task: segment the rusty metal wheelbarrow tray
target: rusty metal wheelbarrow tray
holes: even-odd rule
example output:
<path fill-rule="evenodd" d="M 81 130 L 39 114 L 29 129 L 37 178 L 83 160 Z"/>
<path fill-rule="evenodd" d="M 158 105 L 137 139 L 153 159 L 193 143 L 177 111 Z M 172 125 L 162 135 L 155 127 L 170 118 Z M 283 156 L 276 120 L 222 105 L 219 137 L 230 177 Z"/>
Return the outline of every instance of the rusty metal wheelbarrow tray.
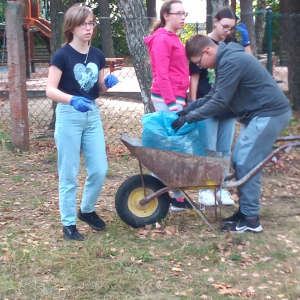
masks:
<path fill-rule="evenodd" d="M 229 167 L 229 159 L 194 155 L 169 151 L 153 148 L 143 147 L 141 139 L 129 137 L 122 133 L 121 140 L 130 151 L 146 168 L 154 174 L 168 187 L 184 188 L 184 189 L 209 187 L 213 188 L 221 186 Z"/>

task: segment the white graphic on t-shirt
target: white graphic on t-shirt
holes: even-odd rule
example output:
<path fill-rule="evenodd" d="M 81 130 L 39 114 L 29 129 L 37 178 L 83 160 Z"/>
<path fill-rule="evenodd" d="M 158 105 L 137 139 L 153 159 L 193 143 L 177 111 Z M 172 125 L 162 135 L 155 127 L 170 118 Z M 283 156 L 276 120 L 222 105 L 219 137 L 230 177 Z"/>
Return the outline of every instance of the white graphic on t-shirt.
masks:
<path fill-rule="evenodd" d="M 73 70 L 75 77 L 75 78 L 79 84 L 81 89 L 82 89 L 86 92 L 89 92 L 90 90 L 94 85 L 97 81 L 99 74 L 97 65 L 95 63 L 89 62 L 86 67 L 82 64 L 78 63 L 74 66 Z"/>

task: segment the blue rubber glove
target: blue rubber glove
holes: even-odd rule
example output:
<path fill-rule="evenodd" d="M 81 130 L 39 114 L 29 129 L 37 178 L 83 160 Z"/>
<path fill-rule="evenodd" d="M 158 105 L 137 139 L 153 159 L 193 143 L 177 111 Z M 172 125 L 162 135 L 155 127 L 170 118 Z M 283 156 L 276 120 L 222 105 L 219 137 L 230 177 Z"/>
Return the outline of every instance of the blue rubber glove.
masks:
<path fill-rule="evenodd" d="M 120 81 L 113 75 L 109 75 L 105 78 L 104 82 L 106 87 L 109 88 L 110 88 L 117 84 Z"/>
<path fill-rule="evenodd" d="M 81 112 L 86 112 L 90 110 L 93 111 L 92 107 L 88 104 L 92 103 L 92 101 L 84 97 L 80 96 L 73 96 L 70 101 L 70 105 L 74 107 L 77 110 Z"/>
<path fill-rule="evenodd" d="M 241 23 L 240 22 L 239 26 L 234 27 L 241 32 L 241 35 L 242 45 L 245 47 L 250 45 L 249 36 L 247 29 L 245 24 Z"/>

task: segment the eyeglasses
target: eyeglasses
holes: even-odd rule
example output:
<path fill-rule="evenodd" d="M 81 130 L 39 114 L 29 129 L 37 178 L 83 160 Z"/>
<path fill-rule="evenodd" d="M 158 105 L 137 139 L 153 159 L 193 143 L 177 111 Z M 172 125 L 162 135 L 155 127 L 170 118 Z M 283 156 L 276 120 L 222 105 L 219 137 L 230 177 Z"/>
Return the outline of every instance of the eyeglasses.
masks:
<path fill-rule="evenodd" d="M 219 20 L 219 22 L 223 28 L 223 29 L 225 32 L 229 32 L 230 30 L 230 32 L 234 31 L 235 27 L 231 27 L 227 25 L 223 25 Z"/>
<path fill-rule="evenodd" d="M 87 23 L 83 22 L 82 22 L 77 26 L 81 27 L 79 28 L 83 30 L 86 29 L 87 26 L 89 26 L 89 28 L 95 28 L 96 24 L 96 22 L 94 21 L 90 22 Z"/>
<path fill-rule="evenodd" d="M 188 13 L 187 12 L 183 12 L 179 11 L 175 13 L 170 13 L 168 14 L 175 15 L 176 15 L 177 18 L 181 18 L 182 16 L 187 17 Z"/>
<path fill-rule="evenodd" d="M 199 61 L 195 63 L 200 69 L 202 69 L 201 62 L 203 54 L 206 49 L 210 49 L 208 48 L 207 48 L 203 50 L 201 54 L 200 59 Z"/>

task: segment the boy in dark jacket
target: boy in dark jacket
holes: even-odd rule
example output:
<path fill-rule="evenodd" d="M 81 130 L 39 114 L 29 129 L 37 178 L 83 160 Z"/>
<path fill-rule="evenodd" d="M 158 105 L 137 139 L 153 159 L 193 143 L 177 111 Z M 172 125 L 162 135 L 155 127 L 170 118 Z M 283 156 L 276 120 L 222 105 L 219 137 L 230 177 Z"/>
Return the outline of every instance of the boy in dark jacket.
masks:
<path fill-rule="evenodd" d="M 209 93 L 178 113 L 179 118 L 172 123 L 172 127 L 177 131 L 185 122 L 190 123 L 197 122 L 214 116 L 220 113 L 227 107 L 237 116 L 237 121 L 241 122 L 241 130 L 233 152 L 233 166 L 235 170 L 236 180 L 240 179 L 251 170 L 269 154 L 277 138 L 289 123 L 291 116 L 291 108 L 287 99 L 272 77 L 262 64 L 253 56 L 245 52 L 243 46 L 235 43 L 226 44 L 221 41 L 217 46 L 208 37 L 201 35 L 195 35 L 186 42 L 186 51 L 188 59 L 203 68 L 214 68 L 216 76 L 214 85 Z M 224 224 L 221 231 L 227 231 L 229 226 L 232 232 L 243 232 L 248 231 L 257 233 L 263 230 L 259 220 L 261 185 L 262 170 L 238 188 L 240 208 L 237 213 L 230 217 L 222 220 Z"/>

